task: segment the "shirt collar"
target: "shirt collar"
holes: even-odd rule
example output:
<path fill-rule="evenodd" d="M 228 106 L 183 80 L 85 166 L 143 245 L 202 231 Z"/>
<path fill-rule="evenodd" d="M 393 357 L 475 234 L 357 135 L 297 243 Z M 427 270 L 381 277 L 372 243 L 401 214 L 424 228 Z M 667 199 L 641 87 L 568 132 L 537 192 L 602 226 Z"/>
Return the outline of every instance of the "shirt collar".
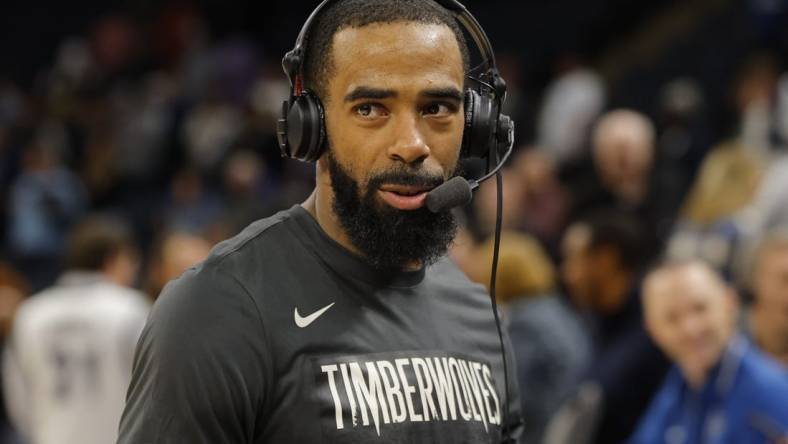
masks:
<path fill-rule="evenodd" d="M 721 358 L 710 372 L 709 376 L 703 386 L 697 393 L 704 399 L 725 399 L 733 388 L 743 357 L 749 345 L 747 341 L 740 333 L 734 335 L 725 348 Z M 682 376 L 682 392 L 686 393 L 690 391 L 689 387 L 685 379 Z"/>

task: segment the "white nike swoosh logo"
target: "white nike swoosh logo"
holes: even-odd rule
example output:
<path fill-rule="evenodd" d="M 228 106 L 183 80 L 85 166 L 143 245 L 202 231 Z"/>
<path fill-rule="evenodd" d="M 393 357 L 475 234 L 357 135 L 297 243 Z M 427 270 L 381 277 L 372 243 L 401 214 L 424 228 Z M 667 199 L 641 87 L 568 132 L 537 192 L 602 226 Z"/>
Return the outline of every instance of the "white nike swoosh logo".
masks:
<path fill-rule="evenodd" d="M 296 325 L 301 328 L 304 328 L 308 326 L 329 309 L 336 303 L 332 303 L 327 306 L 305 317 L 300 316 L 297 307 L 295 308 L 294 313 L 294 317 Z"/>

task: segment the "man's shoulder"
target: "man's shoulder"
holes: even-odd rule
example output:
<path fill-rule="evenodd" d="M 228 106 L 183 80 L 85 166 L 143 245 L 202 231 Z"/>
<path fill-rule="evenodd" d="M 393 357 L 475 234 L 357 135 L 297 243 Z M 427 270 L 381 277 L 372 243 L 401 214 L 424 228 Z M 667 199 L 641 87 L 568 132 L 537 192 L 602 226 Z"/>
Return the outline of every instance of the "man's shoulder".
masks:
<path fill-rule="evenodd" d="M 753 346 L 749 346 L 742 356 L 733 388 L 727 402 L 730 414 L 746 416 L 739 422 L 746 423 L 752 421 L 754 417 L 764 415 L 772 421 L 776 421 L 783 426 L 788 426 L 788 405 L 785 401 L 788 397 L 788 374 L 784 368 Z"/>
<path fill-rule="evenodd" d="M 470 303 L 474 306 L 478 305 L 483 308 L 489 310 L 490 302 L 489 294 L 484 286 L 470 280 L 456 265 L 452 260 L 447 257 L 443 257 L 438 261 L 427 269 L 426 278 L 428 284 L 432 287 L 431 291 L 446 295 L 451 298 L 460 298 L 464 304 Z"/>
<path fill-rule="evenodd" d="M 427 268 L 426 276 L 434 285 L 466 289 L 465 288 L 484 294 L 487 293 L 483 286 L 470 280 L 457 266 L 450 258 L 444 256 L 436 262 Z"/>
<path fill-rule="evenodd" d="M 269 217 L 258 220 L 252 223 L 234 237 L 224 240 L 214 247 L 205 263 L 209 266 L 221 261 L 234 254 L 239 254 L 243 255 L 253 253 L 256 247 L 262 245 L 271 245 L 287 243 L 292 241 L 292 236 L 283 235 L 283 230 L 287 230 L 287 226 L 291 225 L 296 214 L 299 210 L 297 205 L 287 210 L 281 211 Z"/>
<path fill-rule="evenodd" d="M 279 259 L 284 252 L 295 253 L 301 250 L 295 220 L 301 210 L 297 205 L 287 210 L 281 211 L 271 216 L 253 222 L 238 234 L 219 243 L 213 248 L 206 259 L 185 272 L 165 288 L 165 293 L 169 286 L 174 289 L 190 286 L 200 287 L 206 284 L 210 289 L 217 280 L 230 284 L 223 287 L 226 289 L 245 288 L 251 277 L 274 275 L 280 271 L 276 269 L 282 264 Z"/>
<path fill-rule="evenodd" d="M 253 314 L 259 323 L 264 310 L 276 305 L 288 288 L 287 284 L 294 278 L 293 266 L 303 264 L 312 253 L 302 238 L 305 229 L 302 222 L 308 215 L 302 207 L 294 207 L 253 223 L 237 235 L 218 244 L 204 261 L 194 266 L 166 285 L 154 307 L 154 320 L 171 316 L 180 319 L 201 318 L 212 313 L 246 318 Z"/>
<path fill-rule="evenodd" d="M 240 347 L 239 338 L 262 338 L 262 324 L 259 306 L 246 287 L 232 273 L 227 271 L 223 263 L 209 260 L 185 272 L 178 278 L 167 284 L 154 305 L 142 334 L 141 343 L 145 349 L 158 349 L 157 359 L 169 359 L 166 355 L 171 352 L 184 353 L 193 356 L 225 355 L 227 351 Z M 259 339 L 252 339 L 256 344 Z"/>

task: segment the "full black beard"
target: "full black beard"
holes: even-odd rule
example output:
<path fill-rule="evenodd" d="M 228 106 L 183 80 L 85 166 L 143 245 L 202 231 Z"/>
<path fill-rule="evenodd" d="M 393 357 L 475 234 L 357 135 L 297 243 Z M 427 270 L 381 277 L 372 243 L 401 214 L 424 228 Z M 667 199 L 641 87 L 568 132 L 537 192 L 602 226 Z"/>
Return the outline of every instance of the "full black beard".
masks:
<path fill-rule="evenodd" d="M 378 188 L 383 184 L 390 184 L 434 187 L 444 182 L 444 177 L 421 174 L 416 169 L 400 168 L 371 176 L 362 196 L 358 183 L 346 173 L 329 150 L 327 157 L 332 188 L 334 195 L 333 209 L 341 224 L 354 246 L 359 249 L 374 268 L 384 270 L 402 270 L 406 265 L 418 263 L 424 266 L 432 264 L 445 255 L 456 233 L 457 225 L 451 211 L 433 214 L 425 207 L 410 211 L 399 210 L 377 201 L 376 196 Z"/>

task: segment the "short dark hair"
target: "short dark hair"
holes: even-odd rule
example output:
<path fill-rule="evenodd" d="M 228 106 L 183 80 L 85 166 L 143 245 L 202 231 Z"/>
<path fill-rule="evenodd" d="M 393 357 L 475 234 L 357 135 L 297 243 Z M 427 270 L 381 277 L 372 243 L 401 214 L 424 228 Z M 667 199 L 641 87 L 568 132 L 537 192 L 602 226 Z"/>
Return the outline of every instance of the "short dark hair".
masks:
<path fill-rule="evenodd" d="M 305 57 L 303 71 L 305 86 L 323 100 L 327 100 L 327 82 L 333 71 L 332 48 L 334 35 L 345 28 L 357 28 L 377 23 L 413 22 L 448 26 L 455 35 L 462 57 L 464 71 L 468 72 L 470 60 L 469 50 L 462 30 L 451 12 L 432 0 L 341 0 L 330 5 L 318 15 L 312 25 L 306 39 Z"/>
<path fill-rule="evenodd" d="M 81 222 L 71 231 L 68 241 L 65 263 L 67 270 L 99 271 L 103 270 L 109 260 L 121 252 L 127 250 L 132 251 L 136 250 L 134 240 L 128 227 L 123 221 L 107 216 L 91 216 Z"/>
<path fill-rule="evenodd" d="M 594 250 L 605 247 L 611 247 L 618 253 L 621 267 L 629 271 L 638 271 L 644 265 L 645 255 L 643 251 L 645 247 L 643 229 L 642 225 L 637 218 L 626 212 L 615 210 L 599 210 L 582 217 L 581 222 L 588 227 L 590 233 L 589 250 Z"/>

